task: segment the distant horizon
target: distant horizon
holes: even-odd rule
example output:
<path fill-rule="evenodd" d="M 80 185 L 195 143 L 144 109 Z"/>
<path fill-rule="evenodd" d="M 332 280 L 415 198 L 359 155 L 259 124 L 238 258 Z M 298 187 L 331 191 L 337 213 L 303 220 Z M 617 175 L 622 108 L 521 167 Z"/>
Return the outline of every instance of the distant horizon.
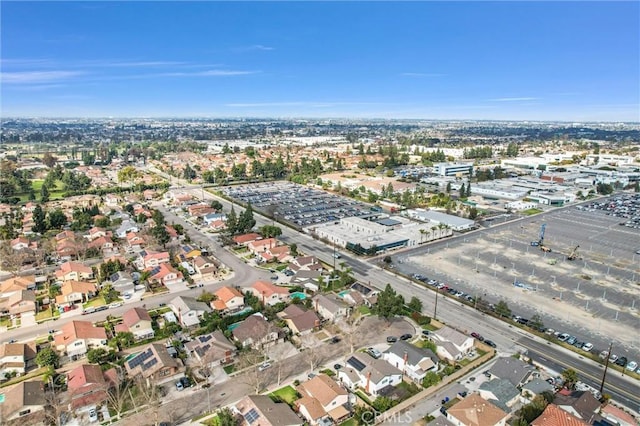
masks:
<path fill-rule="evenodd" d="M 606 122 L 640 123 L 640 2 L 243 2 L 3 2 L 0 25 L 2 40 L 0 86 L 2 117 L 77 118 L 173 117 L 220 118 L 278 117 L 282 119 L 354 119 L 463 121 Z"/>
<path fill-rule="evenodd" d="M 75 119 L 82 120 L 134 120 L 138 119 L 149 120 L 254 120 L 292 121 L 297 120 L 311 120 L 315 121 L 328 120 L 380 121 L 419 121 L 442 122 L 468 121 L 479 122 L 498 122 L 521 123 L 547 123 L 570 124 L 576 123 L 583 124 L 617 124 L 640 125 L 640 121 L 628 121 L 614 120 L 610 121 L 602 120 L 583 121 L 577 120 L 547 120 L 525 119 L 498 119 L 466 118 L 448 118 L 436 119 L 432 118 L 380 117 L 337 117 L 328 116 L 324 117 L 318 116 L 314 117 L 296 116 L 286 117 L 262 116 L 161 116 L 133 116 L 4 116 L 0 118 L 0 122 L 8 120 L 24 119 L 67 120 Z"/>

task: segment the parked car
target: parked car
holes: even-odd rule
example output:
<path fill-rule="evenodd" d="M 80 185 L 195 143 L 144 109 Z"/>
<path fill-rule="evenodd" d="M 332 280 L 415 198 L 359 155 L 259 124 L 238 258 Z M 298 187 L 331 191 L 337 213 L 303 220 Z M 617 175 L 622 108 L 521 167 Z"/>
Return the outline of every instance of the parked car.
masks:
<path fill-rule="evenodd" d="M 98 417 L 96 408 L 95 407 L 91 407 L 88 413 L 88 418 L 89 422 L 96 422 L 98 421 Z"/>
<path fill-rule="evenodd" d="M 398 338 L 394 336 L 388 336 L 386 339 L 387 342 L 389 343 L 393 343 L 397 342 Z"/>
<path fill-rule="evenodd" d="M 408 334 L 402 334 L 404 335 L 400 336 L 400 340 L 408 340 L 412 338 L 413 337 L 412 334 L 406 333 Z"/>
<path fill-rule="evenodd" d="M 335 344 L 341 341 L 340 337 L 336 336 L 333 336 L 330 341 L 331 344 Z"/>
<path fill-rule="evenodd" d="M 377 359 L 381 358 L 382 354 L 381 352 L 374 348 L 371 348 L 371 347 L 367 349 L 367 353 L 374 358 Z"/>
<path fill-rule="evenodd" d="M 471 335 L 473 337 L 480 341 L 484 341 L 484 339 L 480 334 L 476 332 L 472 332 Z"/>
<path fill-rule="evenodd" d="M 258 367 L 258 371 L 262 372 L 263 371 L 271 367 L 271 364 L 269 362 L 265 362 Z"/>
<path fill-rule="evenodd" d="M 428 330 L 422 330 L 422 335 L 427 336 L 431 335 L 430 334 L 430 331 Z"/>
<path fill-rule="evenodd" d="M 593 344 L 592 344 L 588 342 L 586 343 L 584 343 L 583 347 L 582 345 L 582 350 L 589 352 L 590 351 L 593 349 Z"/>
<path fill-rule="evenodd" d="M 629 371 L 633 371 L 637 369 L 638 367 L 638 363 L 634 361 L 631 361 L 626 365 L 626 369 Z"/>
<path fill-rule="evenodd" d="M 176 382 L 175 385 L 178 391 L 182 391 L 184 388 L 184 387 L 181 381 L 180 380 Z"/>
<path fill-rule="evenodd" d="M 497 346 L 493 341 L 489 340 L 486 340 L 485 338 L 484 343 L 487 345 L 493 348 L 496 348 Z"/>
<path fill-rule="evenodd" d="M 616 361 L 614 361 L 616 365 L 618 365 L 622 367 L 625 367 L 628 361 L 626 357 L 622 356 L 623 357 L 619 357 Z"/>

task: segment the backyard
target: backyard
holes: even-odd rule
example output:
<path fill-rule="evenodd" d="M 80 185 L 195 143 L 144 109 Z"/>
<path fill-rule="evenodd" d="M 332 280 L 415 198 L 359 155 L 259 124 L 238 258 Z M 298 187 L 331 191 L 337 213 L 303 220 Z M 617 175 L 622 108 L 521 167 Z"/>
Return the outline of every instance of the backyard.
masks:
<path fill-rule="evenodd" d="M 275 398 L 283 401 L 292 406 L 295 401 L 300 398 L 297 392 L 292 386 L 288 385 L 273 392 L 269 395 L 272 399 Z"/>

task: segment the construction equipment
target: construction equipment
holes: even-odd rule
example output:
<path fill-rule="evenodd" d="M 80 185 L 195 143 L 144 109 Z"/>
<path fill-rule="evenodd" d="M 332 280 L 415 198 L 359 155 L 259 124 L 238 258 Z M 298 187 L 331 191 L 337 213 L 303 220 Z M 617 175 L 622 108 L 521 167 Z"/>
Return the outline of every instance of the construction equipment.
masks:
<path fill-rule="evenodd" d="M 568 256 L 567 255 L 567 260 L 571 261 L 576 260 L 579 256 L 578 250 L 580 246 L 578 244 L 575 248 L 574 247 Z"/>
<path fill-rule="evenodd" d="M 544 239 L 546 227 L 546 223 L 543 223 L 540 228 L 539 237 L 538 241 L 532 241 L 530 244 L 531 246 L 538 247 L 544 252 L 551 252 L 551 249 L 545 246 L 544 243 Z"/>

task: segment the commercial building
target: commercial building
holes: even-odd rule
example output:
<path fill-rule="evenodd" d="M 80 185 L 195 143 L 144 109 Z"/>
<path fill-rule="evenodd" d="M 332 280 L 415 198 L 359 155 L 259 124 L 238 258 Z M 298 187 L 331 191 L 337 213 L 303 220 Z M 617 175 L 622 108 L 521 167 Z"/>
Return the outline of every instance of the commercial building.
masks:
<path fill-rule="evenodd" d="M 473 174 L 473 163 L 448 163 L 435 163 L 433 167 L 434 173 L 441 176 L 469 176 Z"/>
<path fill-rule="evenodd" d="M 449 228 L 456 231 L 464 231 L 472 229 L 475 225 L 475 221 L 435 211 L 420 209 L 406 210 L 406 213 L 409 217 L 435 225 L 433 226 L 445 225 Z"/>

